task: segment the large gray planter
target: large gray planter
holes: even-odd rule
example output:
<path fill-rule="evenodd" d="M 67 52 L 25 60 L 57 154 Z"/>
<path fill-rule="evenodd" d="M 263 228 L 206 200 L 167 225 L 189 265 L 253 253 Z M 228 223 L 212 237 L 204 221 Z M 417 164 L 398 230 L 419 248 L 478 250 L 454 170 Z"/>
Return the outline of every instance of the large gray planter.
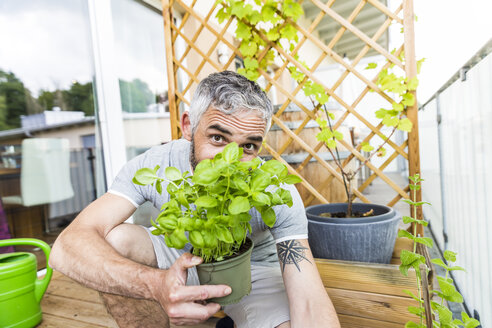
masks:
<path fill-rule="evenodd" d="M 339 203 L 335 204 L 328 204 L 316 205 L 305 208 L 308 219 L 309 243 L 314 257 L 318 258 L 377 263 L 389 263 L 391 259 L 401 215 L 396 211 L 388 206 L 372 204 L 358 203 L 353 203 L 353 211 L 366 212 L 373 208 L 375 215 L 367 218 L 328 218 L 319 216 L 320 213 L 332 213 L 346 211 L 347 203 Z"/>

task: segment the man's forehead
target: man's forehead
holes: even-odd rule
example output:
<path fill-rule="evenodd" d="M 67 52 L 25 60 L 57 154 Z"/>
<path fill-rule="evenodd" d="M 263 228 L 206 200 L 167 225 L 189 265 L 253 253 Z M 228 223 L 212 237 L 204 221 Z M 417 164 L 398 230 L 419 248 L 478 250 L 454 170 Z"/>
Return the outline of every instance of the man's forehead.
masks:
<path fill-rule="evenodd" d="M 245 110 L 237 111 L 231 114 L 227 114 L 215 109 L 208 109 L 202 118 L 202 128 L 209 129 L 226 128 L 230 127 L 255 133 L 262 135 L 264 135 L 266 130 L 266 122 L 258 111 L 252 110 Z"/>

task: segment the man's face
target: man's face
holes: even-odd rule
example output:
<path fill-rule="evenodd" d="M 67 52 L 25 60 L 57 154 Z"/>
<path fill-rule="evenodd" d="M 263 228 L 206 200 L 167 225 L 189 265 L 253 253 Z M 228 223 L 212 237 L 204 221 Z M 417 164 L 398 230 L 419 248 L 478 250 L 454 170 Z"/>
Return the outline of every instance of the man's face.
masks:
<path fill-rule="evenodd" d="M 203 115 L 192 137 L 192 150 L 190 158 L 191 164 L 194 169 L 200 161 L 207 159 L 212 159 L 217 153 L 221 152 L 226 145 L 232 142 L 235 142 L 244 149 L 242 161 L 247 161 L 251 160 L 257 156 L 264 137 L 266 126 L 264 119 L 254 111 L 245 111 L 237 113 L 233 115 L 227 115 L 215 109 L 209 108 Z"/>

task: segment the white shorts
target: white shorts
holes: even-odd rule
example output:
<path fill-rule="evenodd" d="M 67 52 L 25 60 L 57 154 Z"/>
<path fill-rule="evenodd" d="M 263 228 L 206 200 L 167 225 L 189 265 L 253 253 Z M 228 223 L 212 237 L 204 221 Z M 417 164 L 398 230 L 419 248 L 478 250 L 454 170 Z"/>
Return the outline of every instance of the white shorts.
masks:
<path fill-rule="evenodd" d="M 265 266 L 252 265 L 251 269 L 252 289 L 250 294 L 242 298 L 238 304 L 226 305 L 223 309 L 226 314 L 231 317 L 238 328 L 272 328 L 290 320 L 289 305 L 281 273 L 280 266 L 271 267 Z M 190 250 L 186 248 L 179 250 L 167 247 L 164 240 L 163 236 L 156 236 L 152 234 L 148 228 L 144 228 L 148 231 L 151 240 L 153 244 L 159 269 L 168 269 L 174 262 L 178 258 L 184 253 Z M 188 269 L 188 274 L 187 285 L 199 285 L 198 274 L 197 276 L 196 268 Z"/>

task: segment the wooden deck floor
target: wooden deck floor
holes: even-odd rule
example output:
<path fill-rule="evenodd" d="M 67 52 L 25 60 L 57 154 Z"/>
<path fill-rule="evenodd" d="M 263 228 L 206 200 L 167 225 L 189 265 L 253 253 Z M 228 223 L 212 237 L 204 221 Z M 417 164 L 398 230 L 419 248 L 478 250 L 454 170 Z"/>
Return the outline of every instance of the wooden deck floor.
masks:
<path fill-rule="evenodd" d="M 94 290 L 85 287 L 58 272 L 54 272 L 51 282 L 41 302 L 41 306 L 43 313 L 43 320 L 38 327 L 49 328 L 77 328 L 81 327 L 90 328 L 104 327 L 119 328 L 114 320 L 107 312 L 98 293 Z M 195 326 L 190 326 L 196 328 L 215 327 L 216 318 L 212 318 L 205 323 Z"/>

